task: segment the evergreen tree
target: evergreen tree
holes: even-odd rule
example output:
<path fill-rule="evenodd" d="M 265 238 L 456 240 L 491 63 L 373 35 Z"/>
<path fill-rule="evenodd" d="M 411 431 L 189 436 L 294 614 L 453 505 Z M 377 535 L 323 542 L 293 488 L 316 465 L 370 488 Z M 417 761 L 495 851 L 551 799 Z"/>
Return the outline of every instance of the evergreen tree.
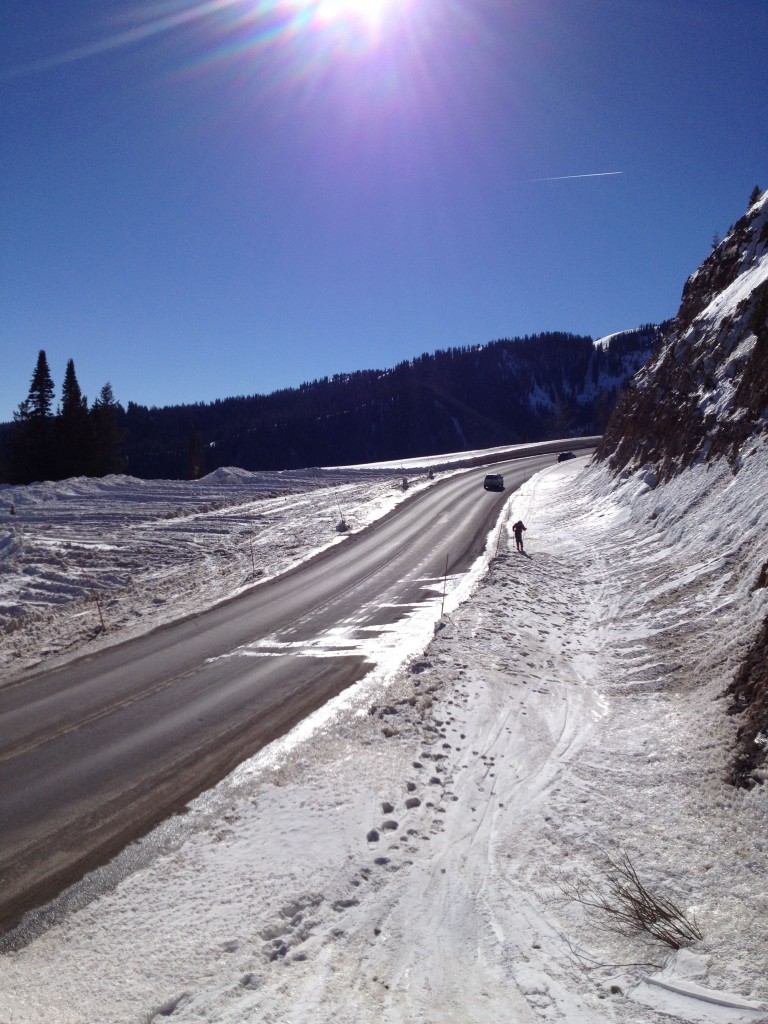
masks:
<path fill-rule="evenodd" d="M 123 468 L 123 460 L 121 450 L 121 435 L 118 424 L 120 407 L 116 400 L 110 383 L 108 381 L 102 388 L 91 409 L 90 415 L 93 440 L 91 464 L 91 474 L 98 477 L 121 472 Z"/>
<path fill-rule="evenodd" d="M 90 468 L 92 436 L 87 404 L 87 399 L 83 396 L 77 379 L 73 360 L 70 358 L 67 363 L 62 389 L 62 399 L 58 423 L 57 437 L 58 447 L 58 474 L 62 478 L 87 474 Z"/>
<path fill-rule="evenodd" d="M 11 476 L 15 483 L 26 483 L 53 478 L 55 474 L 55 454 L 53 450 L 54 435 L 52 411 L 54 388 L 45 351 L 40 349 L 27 398 L 21 402 L 14 416 L 14 426 L 11 444 Z"/>
<path fill-rule="evenodd" d="M 66 417 L 79 414 L 87 404 L 83 396 L 77 379 L 73 360 L 70 358 L 67 362 L 62 388 L 61 415 Z"/>
<path fill-rule="evenodd" d="M 51 417 L 54 395 L 54 386 L 49 369 L 45 350 L 40 350 L 35 370 L 32 379 L 28 398 L 30 405 L 30 412 L 32 417 L 42 420 Z"/>
<path fill-rule="evenodd" d="M 760 199 L 762 195 L 762 189 L 757 184 L 752 191 L 749 199 L 748 208 L 750 208 Z"/>

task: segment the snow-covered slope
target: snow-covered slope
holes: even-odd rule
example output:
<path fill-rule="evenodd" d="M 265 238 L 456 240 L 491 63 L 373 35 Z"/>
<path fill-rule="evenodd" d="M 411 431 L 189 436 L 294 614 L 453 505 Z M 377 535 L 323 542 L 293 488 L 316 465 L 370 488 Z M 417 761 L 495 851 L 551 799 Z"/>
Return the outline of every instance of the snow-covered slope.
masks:
<path fill-rule="evenodd" d="M 39 922 L 27 921 L 24 946 L 0 956 L 0 1020 L 5 1024 L 376 1024 L 527 1024 L 567 1020 L 568 1024 L 737 1024 L 768 1021 L 768 954 L 762 925 L 767 913 L 766 787 L 737 790 L 724 782 L 735 725 L 718 699 L 743 654 L 745 638 L 766 613 L 768 590 L 754 587 L 753 565 L 768 526 L 768 450 L 763 438 L 735 477 L 723 461 L 658 484 L 649 472 L 615 476 L 580 459 L 551 468 L 511 496 L 499 537 L 491 535 L 484 574 L 465 603 L 455 580 L 443 618 L 436 600 L 419 649 L 400 669 L 371 675 L 285 739 L 241 767 L 189 810 L 71 892 Z M 703 938 L 676 953 L 641 935 L 615 934 L 608 919 L 571 897 L 585 878 L 604 886 L 607 856 L 625 852 L 652 893 L 669 896 L 700 928 Z M 515 553 L 507 527 L 520 516 L 528 527 L 525 555 Z M 297 536 L 313 513 L 307 502 L 295 516 Z M 738 534 L 727 528 L 737 510 L 744 525 Z"/>
<path fill-rule="evenodd" d="M 597 454 L 608 461 L 614 471 L 643 472 L 647 478 L 668 479 L 699 464 L 714 466 L 725 459 L 734 473 L 740 473 L 768 433 L 768 191 L 756 200 L 685 284 L 680 309 L 663 346 L 635 378 L 613 412 Z M 741 715 L 738 753 L 731 777 L 740 784 L 753 786 L 768 758 L 768 749 L 761 740 L 768 730 L 768 616 L 750 634 L 751 645 L 731 683 L 732 711 Z M 753 570 L 756 588 L 764 587 L 768 572 L 765 549 L 755 551 Z M 743 527 L 743 511 L 734 507 L 732 518 L 723 528 L 739 532 Z"/>
<path fill-rule="evenodd" d="M 579 397 L 580 402 L 592 401 L 600 395 L 609 395 L 614 401 L 617 394 L 634 375 L 646 364 L 653 353 L 661 345 L 667 325 L 647 325 L 643 327 L 614 333 L 595 340 L 594 344 L 595 354 L 594 364 Z"/>

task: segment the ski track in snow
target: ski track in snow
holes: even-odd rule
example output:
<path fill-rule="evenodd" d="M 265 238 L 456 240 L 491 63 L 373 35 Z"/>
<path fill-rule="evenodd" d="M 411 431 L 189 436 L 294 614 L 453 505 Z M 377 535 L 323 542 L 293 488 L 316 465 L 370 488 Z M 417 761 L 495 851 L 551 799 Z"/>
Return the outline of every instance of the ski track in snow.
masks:
<path fill-rule="evenodd" d="M 537 1024 L 543 1020 L 571 1024 L 737 1024 L 768 1021 L 766 793 L 733 790 L 722 781 L 737 723 L 725 715 L 721 695 L 767 610 L 766 590 L 751 590 L 765 555 L 768 450 L 749 452 L 735 477 L 726 466 L 698 467 L 661 487 L 643 470 L 617 480 L 579 460 L 544 471 L 513 495 L 469 601 L 457 586 L 440 621 L 398 670 L 374 673 L 195 802 L 189 814 L 123 854 L 114 880 L 94 878 L 63 900 L 61 917 L 21 949 L 0 957 L 1 1024 L 251 1024 L 401 1024 Z M 581 876 L 601 879 L 605 854 L 625 850 L 649 889 L 670 895 L 702 927 L 703 939 L 677 954 L 636 936 L 617 936 L 584 907 L 562 897 L 560 885 Z M 527 524 L 525 556 L 516 553 L 506 526 L 520 516 Z M 391 501 L 392 482 L 382 480 L 370 503 Z"/>

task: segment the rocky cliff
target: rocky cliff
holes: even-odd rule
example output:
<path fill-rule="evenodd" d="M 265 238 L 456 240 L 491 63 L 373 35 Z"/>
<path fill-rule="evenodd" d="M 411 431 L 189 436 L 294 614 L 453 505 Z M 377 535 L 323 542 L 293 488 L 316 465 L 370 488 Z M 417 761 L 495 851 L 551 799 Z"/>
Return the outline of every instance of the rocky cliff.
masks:
<path fill-rule="evenodd" d="M 620 399 L 606 429 L 597 459 L 607 459 L 614 470 L 654 463 L 662 479 L 699 460 L 728 457 L 736 466 L 743 443 L 754 435 L 768 430 L 768 193 L 764 193 L 728 233 L 684 285 L 679 313 L 667 328 L 664 342 L 643 370 L 635 376 Z"/>

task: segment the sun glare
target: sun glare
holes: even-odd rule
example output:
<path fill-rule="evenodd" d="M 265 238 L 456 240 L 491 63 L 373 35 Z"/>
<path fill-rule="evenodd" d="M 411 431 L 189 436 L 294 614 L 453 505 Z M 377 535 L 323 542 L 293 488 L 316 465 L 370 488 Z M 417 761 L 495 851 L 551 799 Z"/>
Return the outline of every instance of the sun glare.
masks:
<path fill-rule="evenodd" d="M 311 25 L 320 30 L 350 32 L 357 36 L 364 36 L 370 44 L 379 40 L 396 17 L 404 13 L 411 0 L 300 0 L 300 5 L 309 19 Z"/>
<path fill-rule="evenodd" d="M 318 18 L 324 21 L 334 21 L 340 19 L 355 19 L 373 26 L 380 24 L 388 8 L 396 7 L 396 0 L 317 0 L 316 11 Z"/>

